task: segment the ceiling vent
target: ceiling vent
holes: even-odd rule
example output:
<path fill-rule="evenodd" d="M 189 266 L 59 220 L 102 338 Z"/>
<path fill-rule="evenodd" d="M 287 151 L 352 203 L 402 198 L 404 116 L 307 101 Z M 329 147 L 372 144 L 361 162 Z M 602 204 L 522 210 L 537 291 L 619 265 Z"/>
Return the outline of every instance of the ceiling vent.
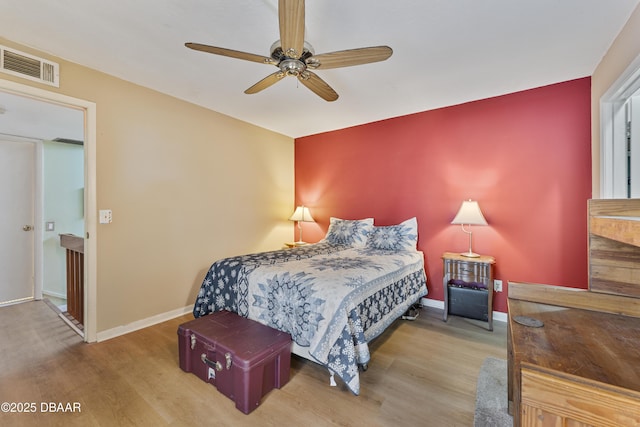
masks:
<path fill-rule="evenodd" d="M 59 64 L 13 49 L 0 45 L 0 71 L 9 74 L 52 86 L 59 87 Z"/>

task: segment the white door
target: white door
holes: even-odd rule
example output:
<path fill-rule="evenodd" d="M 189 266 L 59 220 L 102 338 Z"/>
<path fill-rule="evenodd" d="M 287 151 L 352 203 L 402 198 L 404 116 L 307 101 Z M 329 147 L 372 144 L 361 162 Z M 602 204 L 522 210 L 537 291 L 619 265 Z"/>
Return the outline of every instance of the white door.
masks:
<path fill-rule="evenodd" d="M 631 98 L 629 102 L 629 120 L 627 138 L 628 138 L 629 154 L 630 158 L 629 163 L 629 198 L 640 198 L 640 91 L 637 91 Z"/>
<path fill-rule="evenodd" d="M 35 143 L 0 140 L 0 298 L 0 305 L 34 298 L 34 210 L 35 158 L 36 150 Z"/>

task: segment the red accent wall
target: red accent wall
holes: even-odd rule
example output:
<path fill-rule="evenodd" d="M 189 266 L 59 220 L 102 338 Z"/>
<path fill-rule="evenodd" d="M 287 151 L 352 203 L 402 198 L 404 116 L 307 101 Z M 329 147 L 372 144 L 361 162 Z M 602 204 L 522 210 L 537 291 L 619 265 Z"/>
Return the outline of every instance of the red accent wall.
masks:
<path fill-rule="evenodd" d="M 520 281 L 583 288 L 588 287 L 587 234 L 587 201 L 591 196 L 590 77 L 579 79 L 506 95 L 295 139 L 295 173 L 296 203 L 308 206 L 317 223 L 303 223 L 304 240 L 315 243 L 326 234 L 330 215 L 350 220 L 374 216 L 376 225 L 389 225 L 416 216 L 419 228 L 418 249 L 424 252 L 430 299 L 443 300 L 442 269 L 441 254 L 446 251 L 463 252 L 468 248 L 468 236 L 457 226 L 450 223 L 464 199 L 477 199 L 489 226 L 473 226 L 473 250 L 496 258 L 496 278 L 503 280 L 503 292 L 494 296 L 494 310 L 506 312 L 507 281 Z"/>

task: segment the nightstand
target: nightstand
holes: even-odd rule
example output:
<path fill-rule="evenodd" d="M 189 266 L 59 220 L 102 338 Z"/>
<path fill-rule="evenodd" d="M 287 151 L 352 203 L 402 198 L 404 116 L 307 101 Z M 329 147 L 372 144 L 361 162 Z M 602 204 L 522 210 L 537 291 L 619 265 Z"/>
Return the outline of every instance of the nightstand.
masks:
<path fill-rule="evenodd" d="M 493 292 L 493 270 L 496 261 L 492 256 L 467 257 L 457 253 L 446 252 L 442 255 L 444 266 L 443 273 L 444 309 L 443 319 L 446 323 L 449 314 L 480 320 L 488 322 L 488 330 L 493 331 L 493 312 L 492 308 Z"/>
<path fill-rule="evenodd" d="M 287 242 L 284 244 L 285 248 L 293 248 L 303 246 L 308 244 L 305 242 Z"/>

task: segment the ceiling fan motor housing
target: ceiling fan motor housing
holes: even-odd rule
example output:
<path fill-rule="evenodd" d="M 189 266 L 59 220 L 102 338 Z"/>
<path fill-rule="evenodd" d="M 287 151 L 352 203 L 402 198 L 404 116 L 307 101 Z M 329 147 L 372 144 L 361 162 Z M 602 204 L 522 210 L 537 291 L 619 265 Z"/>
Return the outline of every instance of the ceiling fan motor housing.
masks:
<path fill-rule="evenodd" d="M 277 65 L 285 75 L 298 77 L 302 75 L 307 68 L 306 60 L 312 57 L 315 53 L 313 48 L 309 43 L 305 42 L 303 51 L 299 58 L 288 56 L 283 50 L 281 46 L 281 42 L 279 39 L 271 45 L 271 58 L 277 62 Z"/>
<path fill-rule="evenodd" d="M 303 73 L 306 69 L 306 65 L 301 60 L 287 58 L 279 62 L 278 66 L 282 72 L 289 76 L 298 76 Z"/>

